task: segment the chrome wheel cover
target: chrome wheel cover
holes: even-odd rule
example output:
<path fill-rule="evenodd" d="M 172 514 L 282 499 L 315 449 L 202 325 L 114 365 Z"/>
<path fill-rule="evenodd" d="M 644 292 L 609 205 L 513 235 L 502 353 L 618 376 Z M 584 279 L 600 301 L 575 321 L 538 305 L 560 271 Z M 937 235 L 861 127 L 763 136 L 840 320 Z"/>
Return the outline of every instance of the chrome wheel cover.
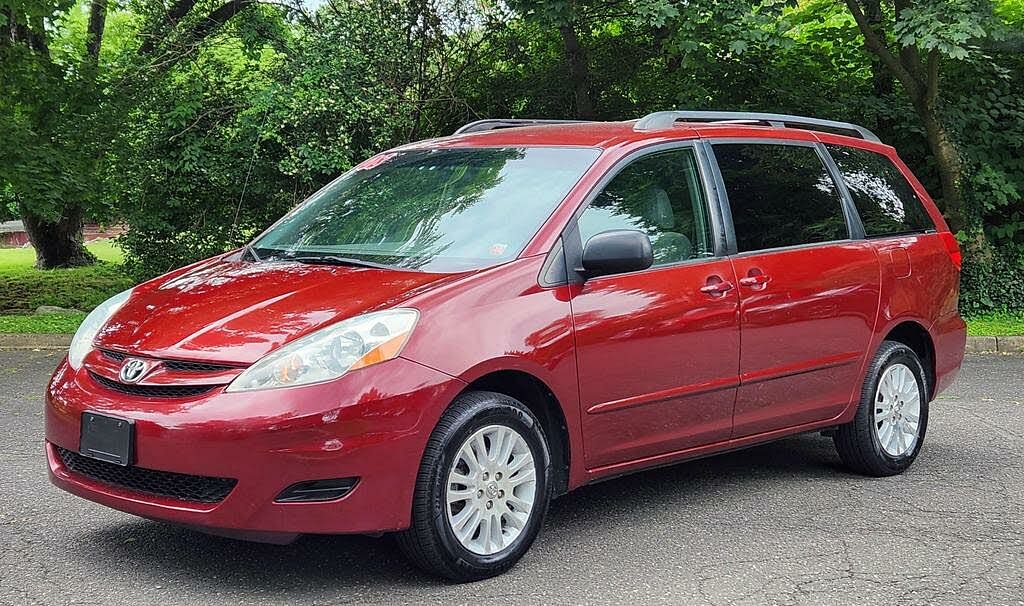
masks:
<path fill-rule="evenodd" d="M 528 522 L 535 504 L 537 484 L 535 462 L 526 440 L 515 430 L 503 425 L 490 425 L 475 432 L 460 447 L 448 475 L 446 487 L 446 511 L 449 524 L 455 536 L 466 549 L 478 555 L 491 555 L 508 548 L 520 534 Z"/>
<path fill-rule="evenodd" d="M 896 457 L 905 455 L 913 451 L 919 439 L 921 400 L 921 396 L 917 380 L 910 368 L 903 364 L 898 363 L 886 368 L 879 381 L 874 402 L 874 422 L 876 435 L 883 450 L 891 456 Z"/>

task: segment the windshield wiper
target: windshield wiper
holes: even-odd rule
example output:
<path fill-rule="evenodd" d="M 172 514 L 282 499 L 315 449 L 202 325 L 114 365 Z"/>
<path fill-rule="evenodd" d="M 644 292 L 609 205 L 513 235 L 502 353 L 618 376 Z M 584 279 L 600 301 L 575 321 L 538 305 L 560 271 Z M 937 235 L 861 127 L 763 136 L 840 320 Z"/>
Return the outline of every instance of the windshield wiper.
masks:
<path fill-rule="evenodd" d="M 308 255 L 306 256 L 282 257 L 282 260 L 286 260 L 309 264 L 314 264 L 365 267 L 380 269 L 394 270 L 395 268 L 391 266 L 358 259 L 334 255 L 318 255 L 312 256 Z"/>
<path fill-rule="evenodd" d="M 243 257 L 248 254 L 252 258 L 254 262 L 261 262 L 262 260 L 251 245 L 245 245 L 243 252 Z"/>

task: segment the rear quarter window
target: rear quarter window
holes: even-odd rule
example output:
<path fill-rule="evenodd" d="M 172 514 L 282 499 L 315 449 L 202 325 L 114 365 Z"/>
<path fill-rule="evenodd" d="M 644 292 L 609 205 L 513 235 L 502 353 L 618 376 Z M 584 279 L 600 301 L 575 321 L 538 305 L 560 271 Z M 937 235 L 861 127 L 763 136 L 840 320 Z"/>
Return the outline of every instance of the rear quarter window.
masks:
<path fill-rule="evenodd" d="M 934 223 L 914 190 L 901 172 L 887 156 L 866 150 L 828 145 L 828 150 L 843 177 L 863 224 L 866 237 L 877 237 L 924 232 L 935 229 Z"/>

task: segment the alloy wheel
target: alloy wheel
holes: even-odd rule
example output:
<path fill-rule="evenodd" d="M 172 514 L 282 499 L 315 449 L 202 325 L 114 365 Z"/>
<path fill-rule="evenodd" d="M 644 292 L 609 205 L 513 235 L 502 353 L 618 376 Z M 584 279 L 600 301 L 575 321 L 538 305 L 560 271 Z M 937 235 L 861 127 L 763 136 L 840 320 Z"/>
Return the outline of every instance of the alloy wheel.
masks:
<path fill-rule="evenodd" d="M 535 461 L 526 440 L 515 430 L 503 425 L 491 425 L 474 432 L 460 447 L 448 475 L 446 487 L 446 510 L 451 529 L 463 547 L 478 555 L 491 555 L 508 548 L 525 528 L 535 504 L 537 482 Z"/>
<path fill-rule="evenodd" d="M 875 396 L 874 421 L 877 436 L 882 449 L 889 455 L 895 457 L 903 456 L 913 451 L 919 438 L 921 399 L 920 389 L 916 377 L 909 367 L 903 364 L 897 363 L 888 367 L 880 378 Z"/>

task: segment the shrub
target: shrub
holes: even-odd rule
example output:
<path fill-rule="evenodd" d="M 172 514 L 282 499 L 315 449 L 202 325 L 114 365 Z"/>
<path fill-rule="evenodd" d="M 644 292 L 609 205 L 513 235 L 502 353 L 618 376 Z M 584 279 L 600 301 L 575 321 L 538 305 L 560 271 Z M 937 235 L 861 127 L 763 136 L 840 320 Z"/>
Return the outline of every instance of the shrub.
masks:
<path fill-rule="evenodd" d="M 39 306 L 48 305 L 84 311 L 89 311 L 114 294 L 131 287 L 135 282 L 126 275 L 121 266 L 102 263 L 91 267 L 52 270 L 18 269 L 5 268 L 0 275 L 0 314 L 18 314 L 31 313 Z"/>
<path fill-rule="evenodd" d="M 962 315 L 972 317 L 995 312 L 1024 312 L 1024 282 L 1020 278 L 1021 269 L 1024 265 L 1024 258 L 1019 254 L 1008 254 L 998 251 L 993 251 L 987 254 L 971 254 L 966 251 L 961 277 L 960 308 Z"/>

